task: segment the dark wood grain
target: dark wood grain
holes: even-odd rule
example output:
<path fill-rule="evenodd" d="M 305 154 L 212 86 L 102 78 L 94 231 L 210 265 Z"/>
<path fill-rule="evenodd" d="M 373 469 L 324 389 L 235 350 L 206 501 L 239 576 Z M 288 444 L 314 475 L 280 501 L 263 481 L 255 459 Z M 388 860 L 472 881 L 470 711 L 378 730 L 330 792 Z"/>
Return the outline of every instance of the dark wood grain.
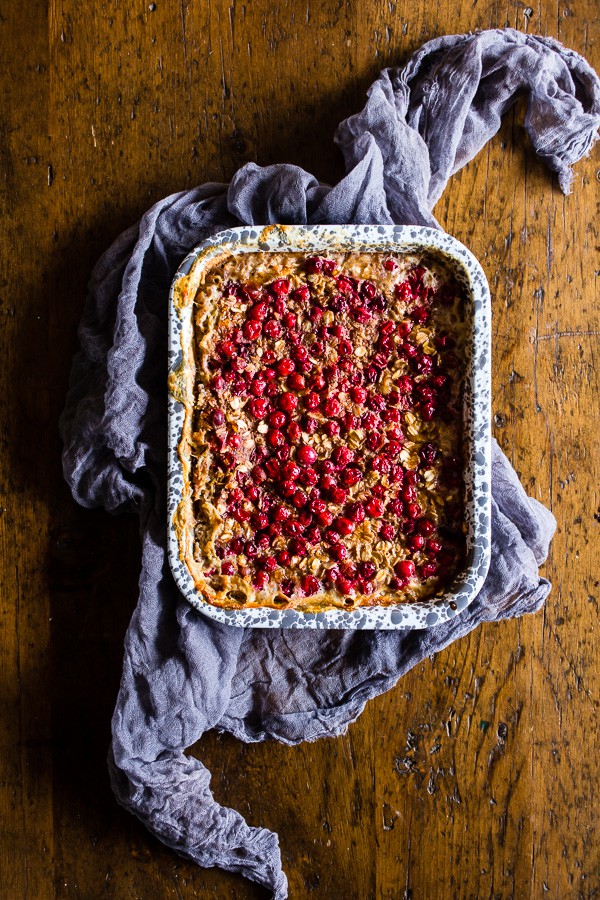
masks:
<path fill-rule="evenodd" d="M 332 140 L 337 122 L 362 107 L 365 90 L 383 66 L 398 64 L 425 40 L 439 34 L 506 25 L 556 37 L 600 66 L 596 0 L 523 2 L 393 3 L 385 1 L 287 3 L 198 0 L 83 3 L 34 0 L 25 7 L 10 1 L 0 7 L 2 208 L 0 275 L 2 414 L 0 418 L 0 534 L 3 562 L 0 578 L 0 894 L 9 898 L 265 898 L 268 892 L 222 872 L 201 870 L 165 849 L 113 802 L 105 767 L 110 717 L 119 679 L 123 635 L 136 599 L 139 545 L 134 518 L 115 519 L 76 507 L 62 482 L 57 427 L 89 271 L 103 249 L 156 200 L 173 191 L 211 180 L 226 181 L 243 162 L 293 162 L 331 183 L 341 176 L 341 160 Z M 552 507 L 560 524 L 545 571 L 555 585 L 544 612 L 518 621 L 486 626 L 408 674 L 397 688 L 372 703 L 344 737 L 293 749 L 274 745 L 244 746 L 227 736 L 206 735 L 194 749 L 213 773 L 214 794 L 250 820 L 279 832 L 292 898 L 404 898 L 592 898 L 600 891 L 600 834 L 597 798 L 599 725 L 598 602 L 599 456 L 598 154 L 578 165 L 573 195 L 565 198 L 529 148 L 517 106 L 489 146 L 454 178 L 435 211 L 443 226 L 472 248 L 485 267 L 494 297 L 494 418 L 496 435 L 531 494 Z"/>

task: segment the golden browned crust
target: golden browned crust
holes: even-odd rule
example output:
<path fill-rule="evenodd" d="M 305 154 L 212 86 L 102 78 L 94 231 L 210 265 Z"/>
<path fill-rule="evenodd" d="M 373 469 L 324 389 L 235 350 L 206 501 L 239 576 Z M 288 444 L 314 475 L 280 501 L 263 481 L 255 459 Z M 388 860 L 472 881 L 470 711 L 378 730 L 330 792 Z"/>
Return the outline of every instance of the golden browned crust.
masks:
<path fill-rule="evenodd" d="M 222 607 L 287 607 L 307 612 L 414 601 L 441 593 L 465 556 L 461 538 L 464 505 L 462 477 L 457 475 L 456 458 L 461 455 L 463 366 L 451 345 L 464 339 L 464 297 L 440 258 L 397 254 L 353 253 L 335 255 L 335 272 L 306 273 L 307 254 L 278 252 L 229 255 L 214 259 L 177 285 L 176 303 L 181 309 L 193 302 L 192 339 L 183 340 L 184 360 L 169 386 L 187 410 L 179 452 L 184 474 L 184 492 L 175 523 L 181 554 L 204 601 Z M 262 496 L 257 502 L 245 496 L 257 464 L 264 475 L 265 455 L 277 452 L 267 444 L 272 430 L 281 430 L 293 462 L 301 444 L 314 448 L 320 466 L 340 446 L 354 452 L 362 480 L 347 487 L 343 503 L 335 503 L 326 491 L 320 492 L 335 519 L 332 527 L 318 526 L 330 535 L 347 510 L 367 503 L 378 490 L 385 508 L 384 517 L 366 516 L 337 541 L 348 549 L 345 561 L 332 558 L 331 540 L 306 542 L 315 518 L 300 531 L 277 534 L 272 507 L 287 509 L 286 527 L 304 512 L 309 520 L 314 486 L 299 481 L 296 486 L 305 499 L 299 508 L 281 494 L 282 477 L 255 485 Z M 282 393 L 296 393 L 300 403 L 282 430 L 251 414 L 253 400 L 266 398 L 247 389 L 293 353 L 282 308 L 296 315 L 301 346 L 307 348 L 306 388 L 290 391 L 284 375 L 274 377 L 277 393 L 266 401 L 270 412 L 278 410 Z M 412 501 L 398 499 L 409 477 L 415 477 L 414 500 L 421 508 L 417 521 L 426 519 L 451 538 L 425 535 L 424 541 L 445 542 L 443 553 L 453 552 L 453 561 L 429 575 L 426 566 L 438 556 L 409 548 L 405 513 L 395 517 L 388 506 L 396 498 L 405 509 Z M 277 311 L 277 293 L 271 290 L 268 317 L 279 324 L 282 333 L 248 339 L 241 331 L 255 302 L 263 302 L 259 291 L 279 278 L 290 282 Z M 336 309 L 341 274 L 358 287 L 369 281 L 384 298 L 385 310 L 376 310 L 364 321 L 350 308 Z M 396 425 L 404 433 L 391 459 L 403 482 L 372 467 L 379 448 L 368 449 L 369 433 L 379 430 L 383 435 Z M 410 335 L 390 338 L 393 349 L 373 384 L 353 371 L 365 371 L 378 352 L 382 322 L 409 323 Z M 328 395 L 358 421 L 337 435 L 324 430 L 330 417 L 322 408 Z M 434 377 L 452 370 L 450 384 L 438 392 L 434 418 L 426 420 L 420 395 Z M 352 400 L 352 381 L 387 401 L 379 412 Z M 321 391 L 318 408 L 306 410 L 311 378 L 324 371 L 328 384 Z M 432 369 L 421 372 L 397 350 L 404 339 Z M 413 380 L 411 401 L 393 394 L 404 376 Z M 403 561 L 415 562 L 415 577 L 399 579 L 396 566 Z M 422 462 L 422 447 L 433 443 L 438 449 L 432 464 Z M 343 336 L 319 339 L 320 329 L 330 330 L 341 325 Z M 350 358 L 350 371 L 330 377 L 328 372 Z M 308 285 L 311 300 L 294 300 L 294 290 Z M 298 439 L 288 440 L 289 422 L 300 422 Z M 415 321 L 415 307 L 430 310 L 427 322 Z M 293 554 L 295 536 L 305 543 L 306 555 Z M 382 539 L 382 521 L 395 530 L 393 539 Z M 316 420 L 313 434 L 303 430 L 307 415 Z M 307 312 L 319 304 L 322 316 L 310 322 Z M 363 416 L 372 411 L 379 424 L 371 429 Z M 439 348 L 439 335 L 450 335 L 447 348 Z M 398 421 L 381 422 L 391 407 Z M 250 299 L 236 285 L 253 285 Z M 223 351 L 225 341 L 236 347 L 232 356 Z M 416 299 L 400 286 L 413 283 Z M 359 575 L 373 566 L 376 573 L 363 579 Z M 370 305 L 352 297 L 355 309 Z M 242 371 L 229 374 L 237 358 Z M 397 268 L 385 269 L 384 263 L 392 258 Z M 219 387 L 215 382 L 225 374 L 229 380 Z M 302 588 L 312 575 L 309 594 Z M 281 561 L 292 550 L 289 565 Z"/>

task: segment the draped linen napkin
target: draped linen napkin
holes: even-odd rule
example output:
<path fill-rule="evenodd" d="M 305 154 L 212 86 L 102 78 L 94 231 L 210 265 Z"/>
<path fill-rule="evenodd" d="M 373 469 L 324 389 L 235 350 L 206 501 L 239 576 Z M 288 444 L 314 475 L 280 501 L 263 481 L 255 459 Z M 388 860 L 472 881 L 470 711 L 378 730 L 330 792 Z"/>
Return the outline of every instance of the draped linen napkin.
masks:
<path fill-rule="evenodd" d="M 525 493 L 496 443 L 493 447 L 492 560 L 488 577 L 476 601 L 453 620 L 428 630 L 380 632 L 243 630 L 219 624 L 197 613 L 178 593 L 167 562 L 166 469 L 166 379 L 168 290 L 178 264 L 195 245 L 222 228 L 243 224 L 292 223 L 393 223 L 438 226 L 431 211 L 451 174 L 469 161 L 498 130 L 501 117 L 521 94 L 527 97 L 525 127 L 536 152 L 557 175 L 564 193 L 572 183 L 571 165 L 591 150 L 600 121 L 600 82 L 583 58 L 552 40 L 506 29 L 436 39 L 424 45 L 403 67 L 384 70 L 369 91 L 365 109 L 340 124 L 336 136 L 348 174 L 333 188 L 293 165 L 243 166 L 228 185 L 209 184 L 162 199 L 116 241 L 94 268 L 79 333 L 81 350 L 75 358 L 61 429 L 64 445 L 64 473 L 76 500 L 84 506 L 139 512 L 143 545 L 139 600 L 126 635 L 123 674 L 113 721 L 109 767 L 116 798 L 166 844 L 201 865 L 236 871 L 270 888 L 276 900 L 288 896 L 276 834 L 248 826 L 241 814 L 216 803 L 209 789 L 210 775 L 201 762 L 183 752 L 210 728 L 226 731 L 247 742 L 275 739 L 287 744 L 342 734 L 371 698 L 391 688 L 408 669 L 485 621 L 517 616 L 540 609 L 551 587 L 538 573 L 556 525 L 552 514 Z"/>

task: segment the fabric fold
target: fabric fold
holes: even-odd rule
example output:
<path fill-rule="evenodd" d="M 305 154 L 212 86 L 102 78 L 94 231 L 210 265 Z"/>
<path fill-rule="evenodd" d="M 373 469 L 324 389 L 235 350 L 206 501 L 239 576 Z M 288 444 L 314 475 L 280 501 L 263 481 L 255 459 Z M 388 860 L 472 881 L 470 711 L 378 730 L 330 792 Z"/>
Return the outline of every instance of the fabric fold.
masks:
<path fill-rule="evenodd" d="M 167 845 L 203 866 L 219 866 L 270 887 L 276 900 L 288 896 L 277 836 L 264 828 L 250 828 L 238 812 L 218 805 L 209 789 L 210 775 L 202 763 L 184 752 L 210 728 L 227 731 L 246 742 L 274 739 L 290 745 L 342 733 L 360 714 L 369 699 L 392 688 L 406 671 L 482 623 L 537 611 L 551 588 L 537 570 L 547 555 L 555 524 L 552 514 L 525 493 L 508 461 L 493 443 L 492 565 L 479 597 L 455 619 L 425 631 L 359 632 L 246 631 L 223 626 L 197 613 L 178 593 L 167 561 L 166 470 L 166 372 L 168 290 L 178 265 L 193 247 L 222 228 L 253 223 L 382 223 L 438 225 L 431 210 L 451 174 L 471 159 L 498 130 L 501 117 L 521 95 L 527 97 L 526 128 L 534 148 L 568 192 L 572 179 L 571 166 L 591 149 L 600 123 L 600 82 L 583 58 L 552 40 L 507 29 L 438 38 L 423 45 L 402 68 L 384 70 L 369 91 L 364 110 L 340 124 L 336 136 L 346 164 L 346 176 L 332 188 L 295 166 L 243 166 L 229 185 L 209 184 L 161 199 L 105 253 L 94 269 L 79 332 L 81 348 L 74 361 L 62 425 L 64 473 L 76 500 L 85 507 L 101 506 L 110 511 L 136 510 L 140 516 L 142 559 L 138 603 L 126 635 L 123 674 L 113 720 L 109 768 L 115 797 Z"/>

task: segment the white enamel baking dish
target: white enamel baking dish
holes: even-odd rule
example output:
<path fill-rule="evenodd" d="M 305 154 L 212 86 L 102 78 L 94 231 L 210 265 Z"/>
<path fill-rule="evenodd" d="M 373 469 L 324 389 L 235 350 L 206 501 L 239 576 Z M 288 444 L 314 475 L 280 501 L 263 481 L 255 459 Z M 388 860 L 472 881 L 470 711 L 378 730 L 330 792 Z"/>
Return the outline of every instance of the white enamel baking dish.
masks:
<path fill-rule="evenodd" d="M 180 591 L 198 611 L 220 622 L 240 627 L 277 628 L 281 627 L 363 629 L 426 628 L 442 623 L 460 613 L 476 596 L 487 574 L 490 556 L 490 394 L 490 296 L 486 277 L 479 263 L 467 248 L 447 234 L 430 228 L 411 226 L 348 225 L 344 226 L 246 226 L 223 231 L 206 240 L 186 257 L 179 268 L 171 288 L 169 318 L 169 385 L 178 384 L 177 390 L 169 390 L 168 545 L 170 565 Z M 193 303 L 182 307 L 173 301 L 185 279 L 187 292 L 194 290 L 194 283 L 214 256 L 225 248 L 233 253 L 295 251 L 324 255 L 350 251 L 414 252 L 424 250 L 436 253 L 443 258 L 466 289 L 471 315 L 465 350 L 467 359 L 463 412 L 466 439 L 465 462 L 467 544 L 467 563 L 443 596 L 420 602 L 313 613 L 265 608 L 222 609 L 208 604 L 198 592 L 187 567 L 181 559 L 178 539 L 174 524 L 183 496 L 186 461 L 185 447 L 180 454 L 184 416 L 183 400 L 192 405 L 193 378 L 182 378 L 182 360 L 189 358 L 193 331 Z"/>

